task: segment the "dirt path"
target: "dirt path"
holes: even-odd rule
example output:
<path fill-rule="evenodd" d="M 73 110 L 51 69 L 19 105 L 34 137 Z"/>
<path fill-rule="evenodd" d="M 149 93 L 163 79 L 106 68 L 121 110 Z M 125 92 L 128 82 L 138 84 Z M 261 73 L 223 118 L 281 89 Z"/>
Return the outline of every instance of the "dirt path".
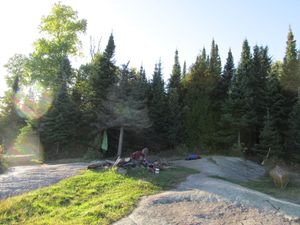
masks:
<path fill-rule="evenodd" d="M 59 181 L 63 179 L 74 175 L 81 169 L 86 168 L 87 163 L 72 163 L 68 164 L 47 165 L 47 164 L 31 166 L 23 166 L 13 167 L 9 168 L 7 172 L 0 175 L 0 199 L 2 199 L 42 187 L 50 185 Z"/>
<path fill-rule="evenodd" d="M 184 161 L 184 160 L 173 162 L 177 165 L 189 167 L 201 171 L 201 173 L 190 176 L 186 181 L 182 183 L 174 190 L 143 198 L 136 209 L 127 217 L 114 224 L 117 225 L 142 225 L 151 224 L 155 225 L 184 224 L 212 224 L 216 225 L 223 224 L 259 225 L 264 224 L 270 225 L 279 224 L 300 224 L 299 220 L 300 216 L 300 205 L 278 200 L 269 196 L 240 186 L 226 181 L 209 177 L 208 176 L 230 177 L 232 179 L 242 180 L 243 181 L 256 178 L 264 174 L 264 169 L 258 165 L 252 162 L 233 157 L 214 156 L 193 161 Z"/>

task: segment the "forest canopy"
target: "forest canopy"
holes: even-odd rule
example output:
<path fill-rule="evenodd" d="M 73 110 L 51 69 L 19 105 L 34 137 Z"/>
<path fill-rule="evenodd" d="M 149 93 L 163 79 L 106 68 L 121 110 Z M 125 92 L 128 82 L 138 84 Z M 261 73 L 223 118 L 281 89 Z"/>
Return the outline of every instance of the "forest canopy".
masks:
<path fill-rule="evenodd" d="M 237 153 L 256 156 L 262 159 L 269 155 L 274 158 L 300 163 L 300 55 L 292 29 L 288 30 L 285 55 L 282 61 L 273 61 L 270 55 L 268 46 L 250 46 L 246 38 L 242 44 L 242 49 L 237 65 L 234 64 L 234 57 L 230 49 L 226 60 L 222 67 L 218 44 L 213 39 L 209 49 L 203 48 L 191 66 L 181 62 L 179 50 L 174 49 L 174 62 L 169 80 L 164 81 L 162 62 L 158 61 L 148 75 L 142 65 L 139 69 L 131 67 L 130 62 L 125 62 L 121 65 L 116 65 L 115 53 L 118 49 L 113 34 L 109 34 L 109 39 L 104 51 L 95 51 L 90 61 L 82 65 L 77 69 L 72 66 L 70 58 L 80 53 L 80 35 L 86 33 L 87 21 L 78 17 L 77 12 L 67 5 L 56 3 L 48 15 L 43 17 L 39 27 L 41 37 L 34 41 L 34 51 L 28 55 L 16 55 L 9 59 L 6 65 L 8 73 L 6 80 L 8 88 L 0 103 L 0 138 L 2 149 L 8 154 L 43 153 L 43 157 L 49 159 L 67 157 L 99 157 L 120 155 L 146 146 L 154 151 L 162 151 L 185 146 L 192 150 L 215 152 L 226 154 Z M 108 146 L 102 144 L 108 141 Z"/>

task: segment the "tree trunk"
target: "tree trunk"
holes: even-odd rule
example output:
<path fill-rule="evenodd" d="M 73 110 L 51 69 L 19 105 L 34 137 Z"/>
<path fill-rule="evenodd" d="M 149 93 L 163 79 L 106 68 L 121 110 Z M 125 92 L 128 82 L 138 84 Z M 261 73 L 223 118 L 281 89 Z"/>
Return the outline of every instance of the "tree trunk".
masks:
<path fill-rule="evenodd" d="M 238 133 L 238 148 L 241 149 L 241 137 L 239 136 L 241 136 L 240 132 L 241 133 L 239 128 Z"/>
<path fill-rule="evenodd" d="M 120 128 L 119 142 L 118 145 L 118 151 L 117 156 L 120 157 L 121 157 L 122 151 L 123 138 L 124 132 L 124 128 L 122 125 Z"/>
<path fill-rule="evenodd" d="M 57 143 L 56 148 L 56 154 L 60 153 L 59 152 L 59 144 L 61 143 L 57 142 L 56 145 Z"/>

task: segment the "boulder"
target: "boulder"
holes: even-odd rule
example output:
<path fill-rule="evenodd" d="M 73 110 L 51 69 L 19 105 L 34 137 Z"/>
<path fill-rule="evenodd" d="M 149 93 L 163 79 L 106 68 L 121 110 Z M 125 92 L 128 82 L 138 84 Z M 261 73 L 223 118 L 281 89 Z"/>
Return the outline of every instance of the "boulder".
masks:
<path fill-rule="evenodd" d="M 120 168 L 120 166 L 117 170 L 118 175 L 119 174 L 123 174 L 123 175 L 127 174 L 127 170 L 123 168 Z"/>
<path fill-rule="evenodd" d="M 271 177 L 276 187 L 282 188 L 282 189 L 286 187 L 289 181 L 289 176 L 288 172 L 284 169 L 277 165 L 277 166 L 270 170 L 269 174 Z"/>

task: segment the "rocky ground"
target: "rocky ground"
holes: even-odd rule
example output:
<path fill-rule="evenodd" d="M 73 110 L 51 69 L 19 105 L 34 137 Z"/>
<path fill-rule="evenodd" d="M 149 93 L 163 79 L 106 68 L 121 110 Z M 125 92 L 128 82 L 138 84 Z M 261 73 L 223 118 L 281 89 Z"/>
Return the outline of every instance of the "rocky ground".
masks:
<path fill-rule="evenodd" d="M 47 165 L 47 164 L 31 166 L 24 166 L 12 167 L 8 169 L 5 174 L 0 174 L 0 199 L 30 191 L 41 187 L 50 185 L 59 181 L 65 178 L 75 175 L 79 170 L 87 167 L 88 163 L 72 163 L 68 164 Z"/>
<path fill-rule="evenodd" d="M 212 157 L 206 157 L 199 160 L 191 161 L 182 160 L 174 162 L 174 164 L 199 170 L 201 173 L 190 176 L 186 181 L 182 183 L 174 190 L 143 198 L 136 209 L 127 217 L 114 224 L 117 225 L 138 225 L 155 224 L 159 225 L 176 224 L 187 224 L 191 225 L 206 224 L 211 224 L 218 225 L 222 224 L 259 225 L 264 224 L 269 225 L 280 224 L 300 224 L 300 205 L 295 204 L 279 200 L 266 195 L 240 186 L 229 182 L 211 177 L 214 176 L 234 179 L 243 181 L 248 180 L 255 179 L 263 175 L 265 171 L 262 167 L 252 162 L 233 157 L 214 156 Z"/>

